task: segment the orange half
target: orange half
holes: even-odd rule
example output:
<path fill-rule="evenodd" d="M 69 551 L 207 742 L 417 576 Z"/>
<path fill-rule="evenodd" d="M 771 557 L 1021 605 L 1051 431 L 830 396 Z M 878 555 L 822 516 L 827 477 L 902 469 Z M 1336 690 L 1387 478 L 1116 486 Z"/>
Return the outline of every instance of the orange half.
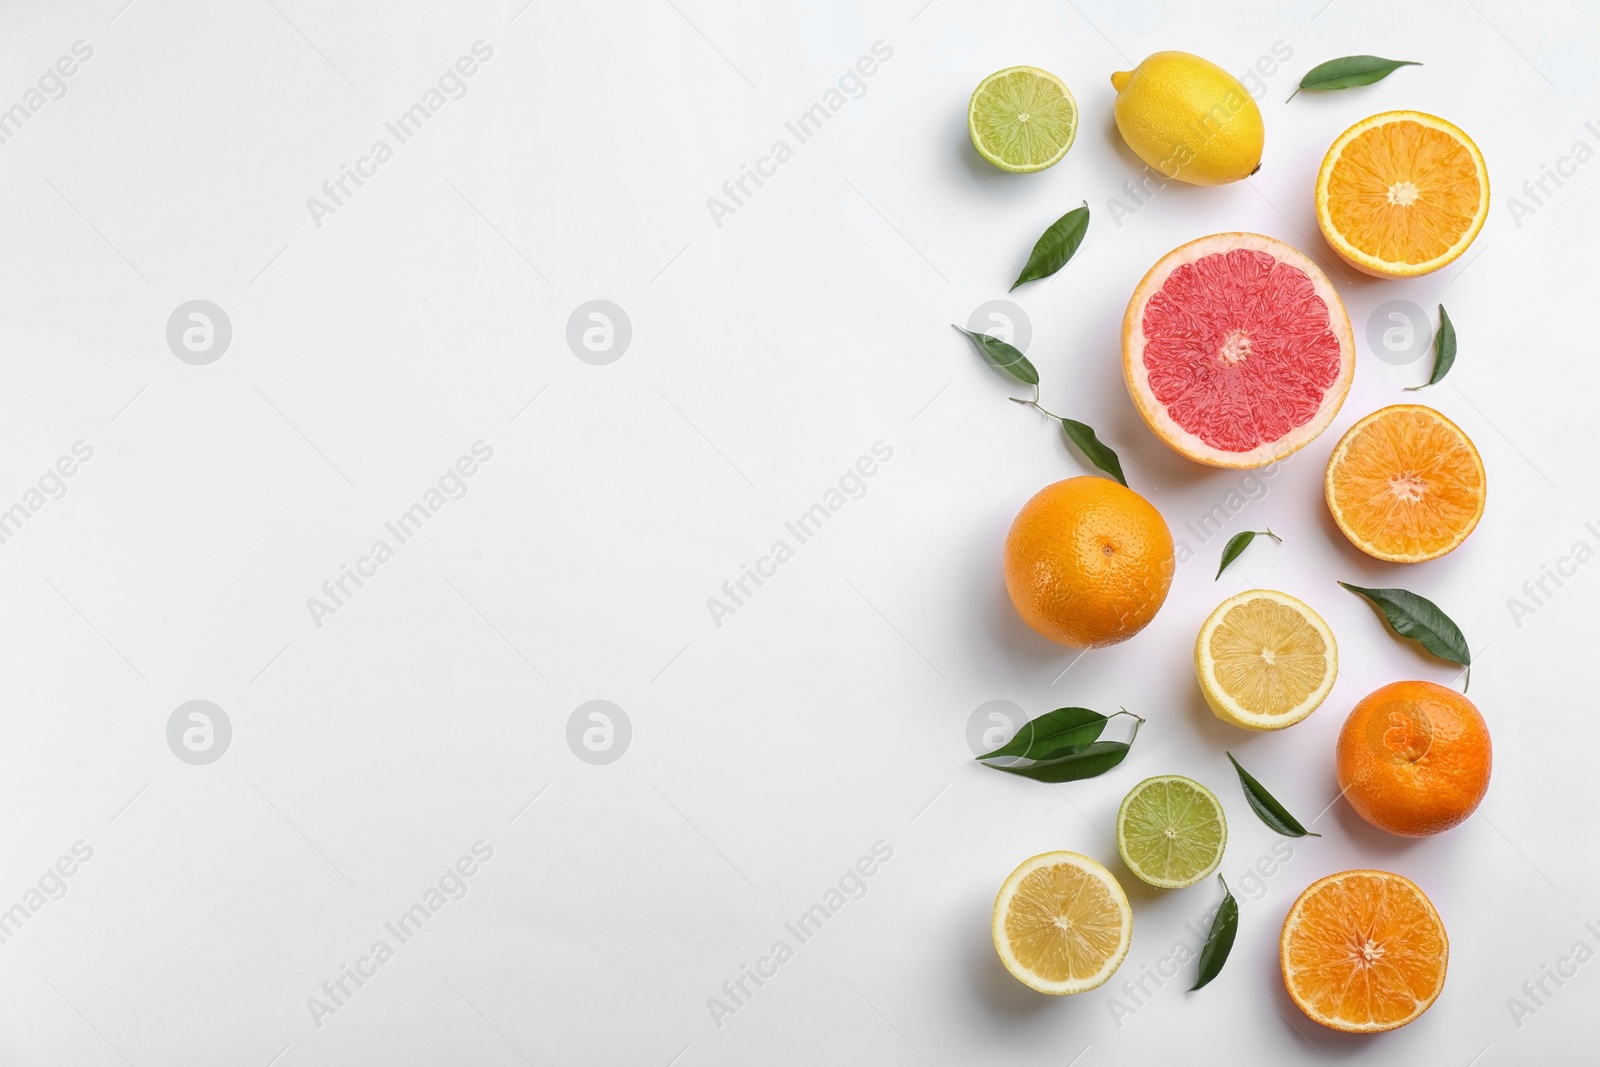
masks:
<path fill-rule="evenodd" d="M 1325 477 L 1325 497 L 1335 523 L 1355 546 L 1375 558 L 1393 562 L 1420 562 L 1440 557 L 1458 547 L 1479 523 L 1486 503 L 1486 474 L 1478 452 L 1464 432 L 1441 413 L 1423 405 L 1393 405 L 1360 419 L 1341 439 L 1330 458 Z"/>
<path fill-rule="evenodd" d="M 1308 1017 L 1324 1026 L 1349 1032 L 1375 1032 L 1395 1029 L 1416 1019 L 1436 1001 L 1443 987 L 1448 961 L 1448 940 L 1441 918 L 1421 888 L 1401 875 L 1375 870 L 1353 870 L 1327 876 L 1308 887 L 1290 908 L 1279 939 L 1283 978 L 1289 995 Z"/>
<path fill-rule="evenodd" d="M 1485 162 L 1476 145 L 1462 130 L 1441 118 L 1416 111 L 1390 111 L 1364 119 L 1342 133 L 1328 150 L 1318 176 L 1315 195 L 1319 226 L 1333 250 L 1358 270 L 1381 277 L 1411 277 L 1437 271 L 1459 257 L 1482 229 L 1489 210 L 1489 183 Z"/>

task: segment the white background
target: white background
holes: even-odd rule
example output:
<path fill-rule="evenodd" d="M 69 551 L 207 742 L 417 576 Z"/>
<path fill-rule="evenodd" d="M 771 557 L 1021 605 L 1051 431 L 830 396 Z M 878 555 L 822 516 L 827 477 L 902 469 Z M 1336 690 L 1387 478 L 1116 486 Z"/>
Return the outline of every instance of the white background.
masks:
<path fill-rule="evenodd" d="M 1583 139 L 1598 149 L 1594 6 L 1510 1 L 1217 4 L 898 2 L 772 6 L 704 0 L 615 4 L 109 0 L 92 4 L 8 4 L 0 14 L 0 108 L 15 102 L 80 39 L 94 55 L 0 152 L 0 508 L 11 506 L 80 439 L 94 455 L 0 550 L 7 737 L 0 766 L 0 909 L 18 901 L 80 839 L 94 856 L 0 948 L 0 1062 L 21 1064 L 1028 1063 L 1240 1062 L 1502 1064 L 1583 1059 L 1600 967 L 1591 963 L 1517 1024 L 1507 1002 L 1597 926 L 1593 706 L 1579 673 L 1593 657 L 1599 564 L 1587 564 L 1520 620 L 1506 603 L 1600 521 L 1593 449 L 1595 162 L 1535 203 L 1519 190 Z M 1228 523 L 1278 531 L 1213 583 L 1220 543 L 1186 530 L 1242 477 L 1187 464 L 1144 430 L 1120 381 L 1120 317 L 1136 279 L 1171 246 L 1225 228 L 1274 234 L 1323 262 L 1348 305 L 1361 353 L 1340 417 Z M 1094 425 L 1193 552 L 1155 623 L 1129 643 L 1078 658 L 1027 631 L 1008 604 L 999 571 L 1003 533 L 1030 494 L 1086 465 L 948 326 L 1004 292 L 1043 226 L 1086 199 L 1095 215 L 1084 248 L 1062 274 L 1019 291 L 1049 404 Z M 1495 778 L 1478 815 L 1445 835 L 1410 843 L 1366 827 L 1335 795 L 1332 744 L 1346 710 L 1377 685 L 1412 676 L 1458 685 L 1460 673 L 1398 641 L 1334 579 L 1415 589 L 1459 621 L 1478 657 L 1470 691 L 1494 732 Z M 1357 118 L 1400 106 L 1441 114 L 1468 130 L 1488 158 L 1496 198 L 1486 229 L 1461 262 L 1416 282 L 1375 281 L 1334 266 L 1315 228 L 1311 183 L 1329 141 Z M 1360 865 L 1402 871 L 1432 895 L 1452 939 L 1444 996 L 1417 1024 L 1378 1038 L 1335 1035 L 1300 1016 L 1278 979 L 1277 933 L 1288 903 L 1317 876 Z M 1338 434 L 1366 412 L 1410 398 L 1437 405 L 1473 437 L 1490 472 L 1488 515 L 1457 553 L 1408 569 L 1369 561 L 1341 540 L 1320 499 L 1323 464 Z M 1186 48 L 1241 74 L 1282 41 L 1293 57 L 1265 80 L 1266 155 L 1258 176 L 1225 188 L 1169 187 L 1118 226 L 1107 204 L 1142 167 L 1114 133 L 1108 75 L 1161 48 Z M 1136 907 L 1134 948 L 1112 986 L 1069 1000 L 1036 996 L 1004 974 L 988 941 L 992 895 L 1019 860 L 1056 847 L 1086 851 L 1122 875 Z M 1284 734 L 1247 737 L 1210 716 L 1191 677 L 1193 633 L 1222 597 L 1257 584 L 1291 591 L 1324 614 L 1338 637 L 1343 675 L 1322 711 Z M 1221 978 L 1192 996 L 1190 967 L 1119 1019 L 1120 982 L 1155 966 L 1217 902 L 1216 883 L 1160 894 L 1132 882 L 1108 839 L 1123 792 L 1156 772 L 1194 775 L 1223 797 L 1232 832 L 1223 870 L 1242 899 L 1239 941 Z M 1136 709 L 1150 720 L 1125 766 L 1059 790 L 976 767 L 966 740 L 972 710 L 999 698 L 1035 714 L 1063 704 Z M 1076 147 L 1047 173 L 1005 176 L 975 157 L 964 130 L 967 94 L 990 71 L 1021 62 L 1059 73 L 1083 109 Z M 480 439 L 494 458 L 335 615 L 315 626 L 306 603 Z M 866 87 L 720 227 L 705 204 L 879 40 L 894 50 Z M 879 440 L 894 450 L 866 487 L 719 628 L 708 601 Z M 481 39 L 494 57 L 320 228 L 305 203 Z M 307 1004 L 480 839 L 494 858 L 343 1006 L 316 1025 Z M 894 857 L 735 1014 L 715 1025 L 707 1004 L 879 840 Z M 1461 354 L 1445 384 L 1415 395 L 1430 365 L 1380 362 L 1366 340 L 1371 310 L 1393 298 L 1451 310 Z M 1225 747 L 1318 830 L 1247 897 L 1246 874 L 1279 841 L 1244 806 Z M 209 367 L 181 363 L 164 340 L 172 309 L 200 297 L 226 309 L 234 340 Z M 219 762 L 191 767 L 167 748 L 167 717 L 196 697 L 226 709 L 234 739 Z M 1284 100 L 1315 62 L 1363 51 L 1424 62 L 1369 88 Z M 571 311 L 600 297 L 626 309 L 634 339 L 610 366 L 582 363 L 564 341 Z M 566 742 L 572 709 L 599 697 L 625 708 L 634 734 L 623 759 L 590 766 Z"/>

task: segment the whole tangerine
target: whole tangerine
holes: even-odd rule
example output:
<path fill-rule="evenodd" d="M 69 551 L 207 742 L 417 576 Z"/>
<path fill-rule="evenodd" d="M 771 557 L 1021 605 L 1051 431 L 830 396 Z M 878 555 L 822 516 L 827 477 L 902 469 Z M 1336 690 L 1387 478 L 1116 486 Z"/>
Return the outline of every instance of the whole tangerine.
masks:
<path fill-rule="evenodd" d="M 1475 706 L 1463 693 L 1428 681 L 1397 681 L 1378 689 L 1359 702 L 1346 719 L 1337 741 L 1337 774 L 1341 791 L 1361 817 L 1376 827 L 1403 837 L 1423 837 L 1443 831 L 1462 823 L 1475 811 L 1488 789 L 1493 755 L 1487 724 Z"/>
<path fill-rule="evenodd" d="M 1096 648 L 1130 639 L 1150 622 L 1166 598 L 1175 569 L 1174 543 L 1166 523 L 1155 507 L 1137 493 L 1116 482 L 1096 476 L 1081 476 L 1050 484 L 1029 500 L 1015 518 L 1004 546 L 1004 570 L 1007 589 L 1019 614 L 1037 633 L 1071 648 Z"/>

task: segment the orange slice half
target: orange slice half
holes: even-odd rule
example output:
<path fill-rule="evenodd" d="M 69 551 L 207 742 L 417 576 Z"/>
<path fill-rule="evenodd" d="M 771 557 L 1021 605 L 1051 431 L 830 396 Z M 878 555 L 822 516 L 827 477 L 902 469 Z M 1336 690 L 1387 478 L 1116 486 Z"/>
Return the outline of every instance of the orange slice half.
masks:
<path fill-rule="evenodd" d="M 1420 888 L 1404 876 L 1376 870 L 1353 870 L 1327 876 L 1306 888 L 1290 909 L 1280 935 L 1281 968 L 1288 994 L 1309 1018 L 1325 1026 L 1349 1032 L 1375 1032 L 1395 1029 L 1416 1019 L 1435 1002 L 1443 988 L 1448 960 L 1448 939 L 1438 912 Z"/>
<path fill-rule="evenodd" d="M 1436 271 L 1458 258 L 1482 229 L 1489 210 L 1489 183 L 1485 162 L 1476 145 L 1460 128 L 1438 117 L 1415 111 L 1391 111 L 1365 118 L 1342 133 L 1328 150 L 1318 176 L 1315 195 L 1318 220 L 1324 236 L 1338 255 L 1361 271 L 1383 277 L 1411 277 Z"/>
<path fill-rule="evenodd" d="M 1423 405 L 1393 405 L 1360 419 L 1341 439 L 1330 458 L 1325 477 L 1326 500 L 1334 521 L 1355 546 L 1375 558 L 1393 562 L 1420 562 L 1440 557 L 1458 547 L 1478 524 L 1485 508 L 1486 476 L 1480 456 L 1467 435 L 1441 413 Z"/>

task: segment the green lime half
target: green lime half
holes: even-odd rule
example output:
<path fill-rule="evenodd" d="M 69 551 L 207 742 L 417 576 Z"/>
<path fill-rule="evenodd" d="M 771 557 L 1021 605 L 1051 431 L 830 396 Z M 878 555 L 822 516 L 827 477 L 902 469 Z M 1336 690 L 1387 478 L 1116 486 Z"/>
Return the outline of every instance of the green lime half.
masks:
<path fill-rule="evenodd" d="M 976 150 L 988 161 L 1008 172 L 1035 172 L 1052 166 L 1064 156 L 1074 141 L 1079 113 L 1072 93 L 1060 79 L 1041 69 L 1018 65 L 990 75 L 977 86 L 969 102 L 968 130 Z"/>
<path fill-rule="evenodd" d="M 1123 800 L 1117 818 L 1118 850 L 1129 869 L 1140 879 L 1158 888 L 1182 888 L 1198 883 L 1217 869 L 1223 856 L 1227 835 L 1224 812 L 1216 796 L 1196 781 L 1182 776 L 1170 775 L 1150 778 L 1138 784 Z"/>

